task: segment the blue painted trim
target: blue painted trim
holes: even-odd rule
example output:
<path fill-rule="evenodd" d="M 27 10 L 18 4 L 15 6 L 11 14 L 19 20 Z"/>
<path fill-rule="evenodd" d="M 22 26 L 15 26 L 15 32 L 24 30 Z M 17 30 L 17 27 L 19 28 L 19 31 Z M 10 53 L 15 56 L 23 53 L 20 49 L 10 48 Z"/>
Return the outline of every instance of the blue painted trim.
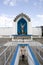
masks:
<path fill-rule="evenodd" d="M 19 44 L 19 46 L 28 46 L 29 49 L 34 61 L 35 65 L 40 65 L 34 53 L 33 52 L 33 51 L 29 45 L 30 44 Z"/>
<path fill-rule="evenodd" d="M 34 53 L 33 52 L 32 48 L 28 45 L 28 47 L 30 51 L 34 61 L 35 65 L 40 65 L 39 62 L 36 57 Z"/>
<path fill-rule="evenodd" d="M 40 65 L 32 49 L 29 45 L 30 44 L 18 44 L 18 45 L 15 52 L 14 53 L 12 60 L 10 65 L 14 65 L 15 64 L 15 60 L 17 55 L 17 53 L 19 46 L 28 46 L 29 49 L 34 61 L 35 65 Z"/>
<path fill-rule="evenodd" d="M 14 36 L 33 36 L 31 34 L 29 35 L 11 35 Z"/>
<path fill-rule="evenodd" d="M 14 53 L 13 57 L 11 61 L 11 64 L 9 65 L 14 65 L 15 64 L 15 60 L 17 55 L 18 49 L 19 46 L 18 45 Z"/>
<path fill-rule="evenodd" d="M 28 46 L 28 44 L 17 44 L 20 46 Z"/>

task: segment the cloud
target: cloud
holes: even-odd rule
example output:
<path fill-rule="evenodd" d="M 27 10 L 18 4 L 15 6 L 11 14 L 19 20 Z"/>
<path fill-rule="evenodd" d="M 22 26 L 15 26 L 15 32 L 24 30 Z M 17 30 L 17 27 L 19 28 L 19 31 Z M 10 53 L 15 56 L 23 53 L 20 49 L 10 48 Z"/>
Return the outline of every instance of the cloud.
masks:
<path fill-rule="evenodd" d="M 33 27 L 39 26 L 40 25 L 37 19 L 35 18 L 31 18 L 32 26 Z"/>
<path fill-rule="evenodd" d="M 17 2 L 17 0 L 13 0 L 11 1 L 10 1 L 9 5 L 11 6 L 15 6 Z"/>
<path fill-rule="evenodd" d="M 28 3 L 30 1 L 28 0 L 4 0 L 3 4 L 6 5 L 13 6 L 17 5 L 17 3 L 22 1 L 23 2 Z"/>
<path fill-rule="evenodd" d="M 4 0 L 3 4 L 4 2 L 4 5 L 15 6 L 17 1 L 18 0 Z"/>
<path fill-rule="evenodd" d="M 41 26 L 42 24 L 43 26 L 43 13 L 42 15 L 38 14 L 39 15 L 36 15 L 37 20 Z"/>
<path fill-rule="evenodd" d="M 43 20 L 43 15 L 36 15 L 39 19 Z"/>
<path fill-rule="evenodd" d="M 37 17 L 43 17 L 43 15 L 37 15 Z"/>
<path fill-rule="evenodd" d="M 0 27 L 12 27 L 12 22 L 13 18 L 11 18 L 5 15 L 1 15 L 0 18 Z M 10 24 L 9 25 L 9 23 L 10 23 Z"/>
<path fill-rule="evenodd" d="M 8 5 L 10 1 L 11 0 L 4 0 L 3 4 L 4 3 L 6 5 Z"/>
<path fill-rule="evenodd" d="M 34 27 L 39 26 L 43 26 L 43 15 L 36 15 L 36 16 L 31 18 L 33 28 Z"/>

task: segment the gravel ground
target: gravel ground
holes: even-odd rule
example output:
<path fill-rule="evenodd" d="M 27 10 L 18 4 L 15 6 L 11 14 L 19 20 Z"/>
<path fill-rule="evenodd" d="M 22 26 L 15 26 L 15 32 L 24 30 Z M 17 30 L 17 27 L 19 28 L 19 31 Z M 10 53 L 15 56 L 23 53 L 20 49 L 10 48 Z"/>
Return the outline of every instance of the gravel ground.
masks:
<path fill-rule="evenodd" d="M 0 38 L 0 46 L 2 46 L 9 41 L 11 41 L 11 38 Z"/>
<path fill-rule="evenodd" d="M 12 40 L 8 38 L 8 39 L 3 38 L 5 39 L 0 38 L 0 46 L 4 46 L 2 45 L 9 41 L 10 41 Z M 41 65 L 43 65 L 43 64 L 40 60 L 39 56 L 37 54 L 34 49 L 37 47 L 33 46 L 32 47 L 33 51 L 35 54 Z M 33 38 L 34 41 L 37 41 L 43 44 L 43 38 Z M 1 47 L 0 50 L 0 54 L 5 48 L 7 47 Z M 10 63 L 12 56 L 11 57 L 9 60 L 8 64 L 6 65 L 10 65 Z M 43 56 L 43 53 L 41 53 L 42 54 Z M 32 42 L 31 41 L 31 43 L 32 43 Z"/>
<path fill-rule="evenodd" d="M 0 46 L 0 53 L 3 52 L 6 47 L 7 46 Z"/>
<path fill-rule="evenodd" d="M 41 65 L 43 65 L 43 62 L 38 55 L 35 50 L 36 48 L 36 46 L 33 46 L 31 47 L 38 60 Z M 43 50 L 41 53 L 41 56 L 43 56 Z"/>
<path fill-rule="evenodd" d="M 43 38 L 33 38 L 33 40 L 37 41 L 43 44 Z"/>

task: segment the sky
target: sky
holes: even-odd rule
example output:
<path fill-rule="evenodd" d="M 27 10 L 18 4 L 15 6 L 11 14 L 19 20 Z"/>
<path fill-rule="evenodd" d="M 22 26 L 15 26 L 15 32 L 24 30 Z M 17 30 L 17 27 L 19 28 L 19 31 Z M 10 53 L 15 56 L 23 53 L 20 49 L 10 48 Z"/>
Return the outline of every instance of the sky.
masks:
<path fill-rule="evenodd" d="M 43 0 L 0 0 L 0 27 L 12 27 L 12 24 L 14 19 L 18 14 L 22 13 L 26 14 L 30 17 L 32 24 L 33 27 L 39 26 L 43 26 Z"/>

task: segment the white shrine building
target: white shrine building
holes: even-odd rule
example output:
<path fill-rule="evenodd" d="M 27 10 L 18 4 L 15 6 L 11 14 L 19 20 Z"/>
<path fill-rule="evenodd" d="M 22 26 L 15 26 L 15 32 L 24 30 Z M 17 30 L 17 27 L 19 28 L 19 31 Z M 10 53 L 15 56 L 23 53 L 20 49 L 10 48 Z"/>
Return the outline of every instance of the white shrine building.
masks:
<path fill-rule="evenodd" d="M 43 45 L 41 43 L 34 41 L 33 42 L 33 38 L 42 38 L 43 40 L 42 36 L 43 38 L 43 26 L 39 27 L 32 27 L 31 17 L 30 19 L 29 16 L 23 13 L 22 13 L 18 15 L 17 15 L 13 21 L 13 27 L 0 27 L 0 45 L 2 41 L 2 46 L 1 44 L 0 48 L 2 52 L 1 54 L 0 52 L 0 65 L 41 65 L 40 61 L 39 61 L 40 59 L 42 63 L 43 61 L 43 56 L 42 58 L 43 53 L 42 50 L 43 52 L 42 48 L 43 50 Z M 7 42 L 6 42 L 6 38 L 8 38 Z M 5 40 L 4 44 L 3 41 L 4 40 Z M 11 39 L 9 42 L 10 37 Z M 5 49 L 5 50 L 2 49 L 6 48 Z M 33 45 L 33 49 L 32 47 Z M 39 56 L 39 60 L 38 58 Z M 9 24 L 10 24 L 10 23 L 9 22 Z M 28 42 L 28 40 L 29 40 L 29 41 Z M 30 40 L 31 40 L 31 41 L 30 42 Z M 3 46 L 4 46 L 4 47 L 3 48 Z M 36 53 L 37 53 L 37 54 L 36 55 Z M 10 60 L 10 61 L 9 62 L 9 60 Z M 3 62 L 2 63 L 2 61 L 3 61 Z M 4 38 L 5 38 L 5 39 L 4 39 Z"/>
<path fill-rule="evenodd" d="M 41 38 L 43 36 L 43 32 L 42 29 L 43 31 L 43 26 L 41 27 L 32 27 L 31 17 L 30 19 L 29 16 L 23 13 L 22 13 L 18 15 L 17 15 L 13 21 L 13 27 L 0 27 L 0 37 L 7 37 L 16 38 L 20 38 L 21 35 L 23 38 L 29 38 L 30 37 L 31 38 L 36 37 Z M 9 22 L 9 24 L 10 24 L 10 23 Z"/>

